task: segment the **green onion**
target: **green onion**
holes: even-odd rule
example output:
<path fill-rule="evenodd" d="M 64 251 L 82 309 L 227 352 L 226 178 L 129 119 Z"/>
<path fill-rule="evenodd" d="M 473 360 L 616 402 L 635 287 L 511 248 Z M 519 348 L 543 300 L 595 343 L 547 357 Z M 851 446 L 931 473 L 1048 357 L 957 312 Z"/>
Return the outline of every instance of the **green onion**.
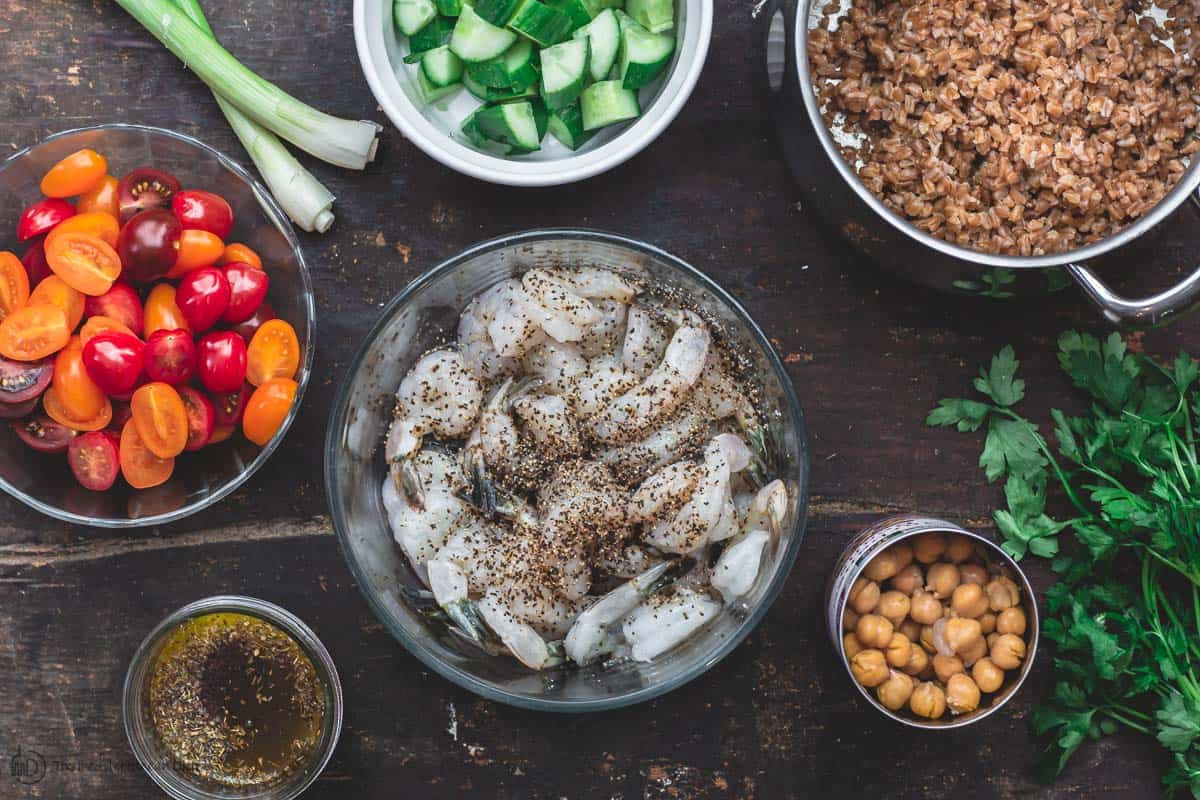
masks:
<path fill-rule="evenodd" d="M 214 97 L 234 132 L 253 161 L 278 202 L 293 222 L 306 231 L 326 232 L 335 219 L 331 207 L 335 199 L 332 193 L 301 165 L 276 136 L 246 116 L 218 92 L 214 91 Z M 197 0 L 175 0 L 176 5 L 202 30 L 214 39 L 212 30 Z"/>
<path fill-rule="evenodd" d="M 115 0 L 212 89 L 224 97 L 250 118 L 306 151 L 332 164 L 352 169 L 362 169 L 375 155 L 379 126 L 369 121 L 351 121 L 325 114 L 305 104 L 249 70 L 179 9 L 171 0 Z"/>

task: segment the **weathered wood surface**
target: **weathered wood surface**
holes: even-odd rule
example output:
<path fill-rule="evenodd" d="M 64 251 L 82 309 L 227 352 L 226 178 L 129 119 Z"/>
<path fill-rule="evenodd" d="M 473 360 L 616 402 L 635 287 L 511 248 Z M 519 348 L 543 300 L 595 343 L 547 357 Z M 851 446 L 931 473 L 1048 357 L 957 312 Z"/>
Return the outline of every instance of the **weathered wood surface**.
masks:
<path fill-rule="evenodd" d="M 1049 680 L 1050 658 L 1044 657 L 1022 696 L 988 723 L 951 735 L 920 735 L 886 723 L 860 700 L 837 666 L 821 626 L 820 602 L 828 571 L 848 536 L 885 511 L 921 510 L 985 529 L 998 491 L 984 484 L 976 465 L 977 440 L 922 427 L 923 415 L 940 396 L 962 392 L 979 363 L 1007 341 L 1018 347 L 1036 409 L 1067 388 L 1052 360 L 1053 338 L 1070 325 L 1100 330 L 1094 314 L 1073 291 L 1029 305 L 948 298 L 906 284 L 874 269 L 794 205 L 799 194 L 780 159 L 759 79 L 761 52 L 749 0 L 719 0 L 713 48 L 703 78 L 679 120 L 641 155 L 611 174 L 568 188 L 522 191 L 493 187 L 453 174 L 419 152 L 388 126 L 380 159 L 361 175 L 316 167 L 340 197 L 337 227 L 326 237 L 303 237 L 318 290 L 320 325 L 316 377 L 300 419 L 278 454 L 249 484 L 218 507 L 170 528 L 116 535 L 58 524 L 4 498 L 0 512 L 0 797 L 106 800 L 156 796 L 126 745 L 118 702 L 126 664 L 140 640 L 166 613 L 187 602 L 221 592 L 248 593 L 282 604 L 308 621 L 332 650 L 348 693 L 345 733 L 332 765 L 307 797 L 666 797 L 945 796 L 1148 796 L 1156 792 L 1163 756 L 1147 741 L 1124 736 L 1086 747 L 1054 788 L 1032 780 L 1039 744 L 1031 737 L 1027 715 Z M 643 237 L 693 262 L 736 294 L 778 344 L 806 406 L 814 451 L 813 505 L 807 540 L 785 591 L 755 633 L 725 661 L 686 687 L 651 703 L 609 714 L 569 717 L 532 714 L 485 702 L 423 669 L 373 618 L 345 569 L 329 526 L 318 462 L 334 387 L 381 304 L 423 270 L 483 237 L 540 225 L 586 225 Z M 244 156 L 204 87 L 117 8 L 104 0 L 6 0 L 0 4 L 0 152 L 12 152 L 60 129 L 105 121 L 143 122 L 180 129 L 240 158 Z M 359 72 L 347 0 L 206 1 L 217 35 L 251 65 L 329 112 L 384 121 Z M 1153 353 L 1200 346 L 1194 321 L 1140 340 Z M 9 758 L 32 751 L 45 756 L 46 777 L 29 787 L 11 778 Z M 1175 261 L 1200 252 L 1194 238 L 1168 248 Z"/>

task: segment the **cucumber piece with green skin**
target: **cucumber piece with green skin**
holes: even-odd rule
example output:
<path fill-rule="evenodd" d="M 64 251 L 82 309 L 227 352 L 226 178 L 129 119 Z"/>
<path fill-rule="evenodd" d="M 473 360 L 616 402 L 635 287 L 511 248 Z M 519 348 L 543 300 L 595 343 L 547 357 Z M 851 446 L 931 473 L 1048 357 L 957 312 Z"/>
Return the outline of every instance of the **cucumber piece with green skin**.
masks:
<path fill-rule="evenodd" d="M 565 107 L 553 110 L 550 114 L 548 125 L 549 133 L 571 150 L 576 150 L 593 136 L 593 132 L 584 130 L 580 104 L 576 102 Z"/>
<path fill-rule="evenodd" d="M 628 15 L 652 33 L 661 33 L 674 27 L 674 0 L 626 0 L 625 10 Z"/>
<path fill-rule="evenodd" d="M 574 38 L 588 38 L 590 46 L 589 70 L 593 81 L 600 81 L 608 79 L 617 58 L 621 40 L 620 26 L 616 15 L 612 9 L 604 9 L 588 24 L 574 33 Z"/>
<path fill-rule="evenodd" d="M 432 86 L 440 88 L 460 84 L 464 71 L 464 65 L 461 59 L 451 51 L 448 46 L 442 46 L 425 52 L 420 65 L 421 72 Z"/>
<path fill-rule="evenodd" d="M 463 3 L 462 0 L 435 0 L 438 11 L 441 15 L 448 17 L 456 17 L 460 15 Z"/>
<path fill-rule="evenodd" d="M 513 149 L 511 145 L 489 139 L 480 131 L 474 113 L 464 120 L 460 128 L 462 133 L 469 143 L 478 149 L 497 155 L 503 156 L 512 153 Z"/>
<path fill-rule="evenodd" d="M 528 40 L 521 38 L 502 54 L 496 58 L 469 65 L 467 69 L 473 80 L 484 86 L 522 91 L 537 82 L 538 76 L 533 45 Z"/>
<path fill-rule="evenodd" d="M 652 33 L 630 17 L 622 14 L 618 16 L 621 32 L 617 74 L 625 89 L 637 90 L 654 80 L 668 64 L 675 50 L 675 38 L 673 34 L 658 34 Z"/>
<path fill-rule="evenodd" d="M 449 46 L 452 51 L 466 62 L 481 62 L 499 56 L 515 43 L 517 36 L 511 31 L 492 25 L 480 17 L 468 6 L 464 6 L 452 33 Z"/>
<path fill-rule="evenodd" d="M 539 142 L 544 139 L 547 133 L 550 112 L 544 100 L 539 97 L 529 99 L 537 131 Z"/>
<path fill-rule="evenodd" d="M 476 0 L 474 7 L 476 13 L 491 24 L 501 27 L 505 26 L 512 17 L 521 0 Z"/>
<path fill-rule="evenodd" d="M 585 6 L 593 18 L 597 17 L 604 9 L 616 9 L 623 8 L 625 4 L 625 0 L 582 0 Z"/>
<path fill-rule="evenodd" d="M 476 97 L 489 103 L 498 103 L 530 99 L 538 97 L 538 88 L 536 83 L 522 90 L 516 90 L 484 86 L 471 76 L 469 65 L 463 75 L 462 81 L 470 93 Z"/>
<path fill-rule="evenodd" d="M 451 95 L 461 88 L 463 84 L 460 81 L 447 86 L 435 86 L 430 82 L 423 69 L 419 69 L 417 73 L 417 84 L 423 102 L 427 105 L 433 104 Z"/>
<path fill-rule="evenodd" d="M 505 143 L 523 151 L 533 151 L 540 148 L 540 140 L 531 102 L 523 101 L 490 106 L 477 110 L 473 116 L 479 130 L 486 138 Z"/>
<path fill-rule="evenodd" d="M 394 0 L 393 7 L 393 19 L 398 30 L 405 36 L 411 36 L 419 31 L 437 16 L 437 10 L 433 0 Z"/>
<path fill-rule="evenodd" d="M 566 38 L 573 26 L 570 18 L 565 14 L 537 0 L 522 0 L 521 4 L 508 23 L 508 28 L 525 36 L 541 46 L 546 47 L 556 44 Z"/>
<path fill-rule="evenodd" d="M 439 15 L 419 31 L 408 38 L 410 53 L 404 57 L 405 63 L 412 64 L 419 63 L 424 52 L 448 43 L 455 24 L 454 20 Z"/>
<path fill-rule="evenodd" d="M 584 131 L 592 131 L 602 127 L 635 118 L 641 114 L 636 91 L 623 88 L 621 80 L 610 80 L 595 83 L 585 89 L 580 96 L 580 106 Z"/>
<path fill-rule="evenodd" d="M 572 22 L 572 33 L 591 22 L 593 15 L 582 0 L 548 0 L 548 4 L 566 15 Z"/>
<path fill-rule="evenodd" d="M 590 46 L 588 38 L 568 40 L 543 49 L 540 53 L 542 97 L 549 108 L 554 109 L 564 107 L 574 102 L 583 90 L 590 74 L 588 68 Z"/>

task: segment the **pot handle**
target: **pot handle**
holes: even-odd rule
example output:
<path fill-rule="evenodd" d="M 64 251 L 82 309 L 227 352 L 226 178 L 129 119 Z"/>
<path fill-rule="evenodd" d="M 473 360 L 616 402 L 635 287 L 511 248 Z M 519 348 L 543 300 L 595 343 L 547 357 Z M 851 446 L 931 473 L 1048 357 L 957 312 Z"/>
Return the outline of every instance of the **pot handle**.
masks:
<path fill-rule="evenodd" d="M 1178 284 L 1156 295 L 1144 298 L 1126 298 L 1113 292 L 1092 270 L 1083 265 L 1073 264 L 1065 267 L 1066 271 L 1078 284 L 1109 321 L 1115 324 L 1137 328 L 1158 327 L 1191 310 L 1200 303 L 1200 266 Z M 1200 206 L 1200 189 L 1192 199 Z"/>

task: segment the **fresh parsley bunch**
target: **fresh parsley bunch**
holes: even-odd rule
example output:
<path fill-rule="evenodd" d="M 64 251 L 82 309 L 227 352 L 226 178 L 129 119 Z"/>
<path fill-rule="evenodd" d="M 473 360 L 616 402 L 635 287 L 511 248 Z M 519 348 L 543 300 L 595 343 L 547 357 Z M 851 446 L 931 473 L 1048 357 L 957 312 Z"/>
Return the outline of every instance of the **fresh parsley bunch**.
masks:
<path fill-rule="evenodd" d="M 1013 349 L 1006 346 L 972 383 L 983 399 L 945 399 L 928 415 L 929 426 L 954 426 L 964 433 L 987 429 L 980 465 L 991 483 L 1003 478 L 1006 507 L 994 514 L 1006 551 L 1018 560 L 1029 554 L 1050 559 L 1060 581 L 1048 591 L 1042 634 L 1057 646 L 1055 665 L 1058 679 L 1053 693 L 1033 715 L 1035 730 L 1054 737 L 1043 768 L 1048 779 L 1059 773 L 1083 740 L 1112 734 L 1122 725 L 1154 737 L 1172 753 L 1172 766 L 1163 779 L 1170 793 L 1187 792 L 1200 799 L 1200 564 L 1200 477 L 1196 419 L 1200 417 L 1200 364 L 1183 353 L 1168 367 L 1131 352 L 1116 332 L 1102 342 L 1090 335 L 1067 331 L 1058 341 L 1058 359 L 1063 369 L 1091 403 L 1081 417 L 1051 410 L 1055 447 L 1050 446 L 1037 425 L 1014 409 L 1026 395 Z M 1046 512 L 1049 488 L 1061 492 L 1071 510 L 1068 518 L 1056 519 Z M 1059 532 L 1070 529 L 1076 542 L 1060 549 Z"/>

